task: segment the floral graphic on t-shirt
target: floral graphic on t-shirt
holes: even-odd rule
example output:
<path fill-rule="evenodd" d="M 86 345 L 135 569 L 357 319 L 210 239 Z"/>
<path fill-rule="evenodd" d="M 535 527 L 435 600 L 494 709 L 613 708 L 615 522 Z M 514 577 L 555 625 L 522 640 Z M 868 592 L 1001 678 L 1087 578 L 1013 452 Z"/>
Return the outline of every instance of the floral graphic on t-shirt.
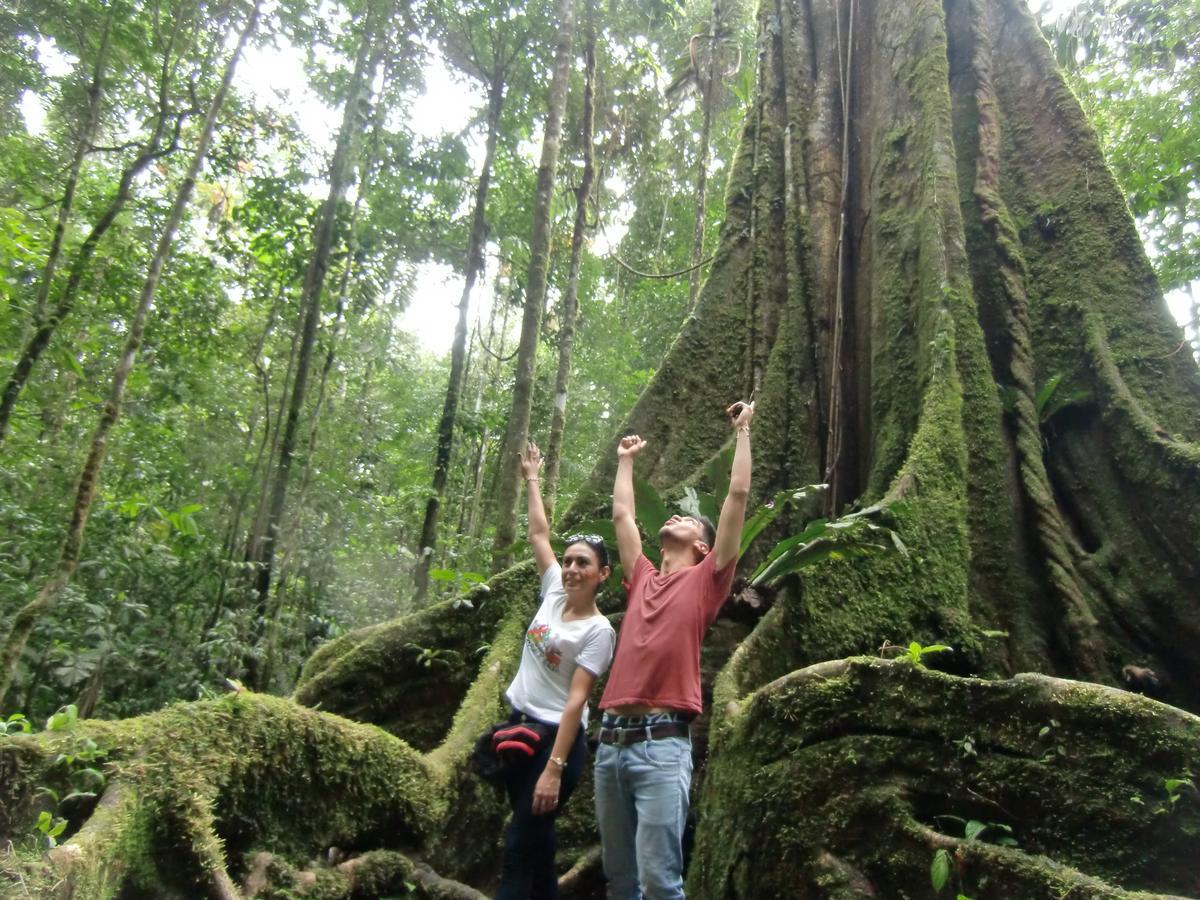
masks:
<path fill-rule="evenodd" d="M 561 654 L 553 646 L 553 636 L 549 626 L 535 621 L 527 631 L 526 640 L 534 652 L 541 655 L 548 668 L 557 671 L 561 662 Z"/>

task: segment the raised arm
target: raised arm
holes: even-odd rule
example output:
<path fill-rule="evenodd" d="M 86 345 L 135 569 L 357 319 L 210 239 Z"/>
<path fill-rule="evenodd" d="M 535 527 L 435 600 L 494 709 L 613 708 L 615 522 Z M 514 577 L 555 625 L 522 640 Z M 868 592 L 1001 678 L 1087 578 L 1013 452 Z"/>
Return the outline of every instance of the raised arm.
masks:
<path fill-rule="evenodd" d="M 621 438 L 617 450 L 618 462 L 613 491 L 613 506 L 612 513 L 620 560 L 627 578 L 641 553 L 641 541 L 635 517 L 635 496 L 633 482 L 634 457 L 647 445 L 637 434 Z"/>
<path fill-rule="evenodd" d="M 736 432 L 736 442 L 728 492 L 723 505 L 716 534 L 714 550 L 714 565 L 717 572 L 738 557 L 751 480 L 751 470 L 750 423 L 754 414 L 754 404 L 738 401 L 731 405 L 726 411 Z"/>
<path fill-rule="evenodd" d="M 529 522 L 528 537 L 540 577 L 556 560 L 550 541 L 550 529 L 540 492 L 539 474 L 543 461 L 540 451 L 536 444 L 530 441 L 521 455 L 520 463 L 522 474 L 527 486 L 528 524 Z"/>

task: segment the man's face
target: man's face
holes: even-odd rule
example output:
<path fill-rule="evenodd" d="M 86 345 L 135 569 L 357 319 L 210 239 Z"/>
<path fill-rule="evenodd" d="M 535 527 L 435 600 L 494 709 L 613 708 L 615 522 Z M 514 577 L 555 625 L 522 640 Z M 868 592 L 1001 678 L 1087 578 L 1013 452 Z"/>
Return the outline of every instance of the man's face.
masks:
<path fill-rule="evenodd" d="M 694 545 L 698 542 L 704 548 L 699 551 L 703 556 L 710 548 L 706 540 L 705 530 L 702 522 L 692 516 L 682 516 L 677 514 L 668 519 L 660 530 L 660 542 L 667 540 Z"/>

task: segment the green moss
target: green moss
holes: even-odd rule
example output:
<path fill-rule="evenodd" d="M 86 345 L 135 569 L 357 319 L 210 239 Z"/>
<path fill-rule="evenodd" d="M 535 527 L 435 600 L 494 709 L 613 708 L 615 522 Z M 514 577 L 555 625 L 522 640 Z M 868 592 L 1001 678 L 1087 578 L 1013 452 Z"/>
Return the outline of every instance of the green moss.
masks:
<path fill-rule="evenodd" d="M 1102 896 L 1126 896 L 1126 891 L 1185 891 L 1200 806 L 1164 815 L 1161 779 L 1186 767 L 1200 748 L 1200 719 L 1135 695 L 1095 686 L 1032 675 L 1000 682 L 956 677 L 898 662 L 857 659 L 803 669 L 754 692 L 727 721 L 721 744 L 710 759 L 689 891 L 700 896 L 803 896 L 856 870 L 889 896 L 926 895 L 934 841 L 960 842 L 968 862 L 963 874 L 975 888 L 986 875 L 992 887 L 972 896 L 1050 898 L 1068 887 Z M 1015 850 L 963 842 L 962 821 L 973 818 L 1010 824 L 1020 846 Z"/>

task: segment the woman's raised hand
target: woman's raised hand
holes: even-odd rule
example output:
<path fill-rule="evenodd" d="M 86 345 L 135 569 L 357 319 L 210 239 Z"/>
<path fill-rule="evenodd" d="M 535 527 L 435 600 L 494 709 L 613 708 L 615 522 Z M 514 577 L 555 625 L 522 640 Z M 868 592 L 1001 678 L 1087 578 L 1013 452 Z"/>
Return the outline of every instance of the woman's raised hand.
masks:
<path fill-rule="evenodd" d="M 520 461 L 522 476 L 526 481 L 536 480 L 544 461 L 539 449 L 534 441 L 529 441 L 520 456 Z"/>

